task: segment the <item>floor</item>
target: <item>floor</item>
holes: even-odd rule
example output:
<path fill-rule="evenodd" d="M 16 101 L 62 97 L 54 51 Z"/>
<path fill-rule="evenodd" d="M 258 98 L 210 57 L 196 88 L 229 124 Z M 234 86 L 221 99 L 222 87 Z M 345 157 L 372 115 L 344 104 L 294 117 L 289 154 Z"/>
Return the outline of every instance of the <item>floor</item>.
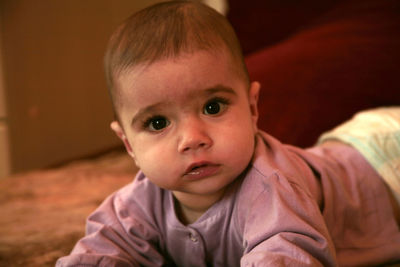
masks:
<path fill-rule="evenodd" d="M 134 174 L 138 171 L 132 160 L 123 151 L 114 151 L 98 158 L 76 161 L 57 168 L 42 170 L 37 170 L 8 177 L 0 180 L 0 205 L 1 209 L 0 224 L 0 266 L 53 266 L 58 258 L 69 253 L 78 239 L 84 235 L 85 219 L 102 201 L 109 194 L 133 180 Z"/>

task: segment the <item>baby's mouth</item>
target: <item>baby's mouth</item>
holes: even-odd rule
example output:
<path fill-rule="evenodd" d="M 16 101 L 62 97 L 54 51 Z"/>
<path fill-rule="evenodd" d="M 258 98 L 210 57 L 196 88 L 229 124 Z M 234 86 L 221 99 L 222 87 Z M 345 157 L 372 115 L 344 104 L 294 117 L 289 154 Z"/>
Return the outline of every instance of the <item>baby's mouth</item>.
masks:
<path fill-rule="evenodd" d="M 185 173 L 185 177 L 189 177 L 192 179 L 196 179 L 210 176 L 215 174 L 220 169 L 220 165 L 207 162 L 198 162 L 200 163 L 195 163 L 190 165 Z"/>
<path fill-rule="evenodd" d="M 187 174 L 188 175 L 195 175 L 200 173 L 201 168 L 208 166 L 206 165 L 208 164 L 204 164 L 202 165 L 196 166 L 191 169 Z"/>

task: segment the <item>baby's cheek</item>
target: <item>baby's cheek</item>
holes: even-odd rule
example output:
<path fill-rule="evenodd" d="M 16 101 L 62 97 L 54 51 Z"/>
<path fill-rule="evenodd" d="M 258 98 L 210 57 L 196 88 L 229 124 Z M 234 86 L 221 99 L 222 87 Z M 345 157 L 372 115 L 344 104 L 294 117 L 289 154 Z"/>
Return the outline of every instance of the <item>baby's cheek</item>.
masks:
<path fill-rule="evenodd" d="M 225 152 L 226 156 L 232 164 L 242 167 L 245 165 L 246 168 L 254 152 L 254 145 L 255 139 L 254 135 L 249 131 L 242 132 L 238 134 L 234 135 L 224 140 L 230 140 L 230 144 L 226 144 L 225 147 L 227 148 Z"/>
<path fill-rule="evenodd" d="M 164 151 L 155 151 L 149 150 L 144 152 L 138 161 L 139 161 L 140 167 L 143 173 L 147 176 L 155 180 L 164 180 L 172 174 L 177 160 L 173 160 L 173 157 Z"/>

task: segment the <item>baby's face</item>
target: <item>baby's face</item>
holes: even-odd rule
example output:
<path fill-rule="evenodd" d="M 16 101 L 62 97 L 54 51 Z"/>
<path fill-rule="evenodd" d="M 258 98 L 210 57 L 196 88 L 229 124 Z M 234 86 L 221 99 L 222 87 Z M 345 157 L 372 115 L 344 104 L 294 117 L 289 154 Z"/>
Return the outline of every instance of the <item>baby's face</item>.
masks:
<path fill-rule="evenodd" d="M 201 51 L 190 54 L 186 54 L 174 59 L 162 60 L 149 65 L 135 66 L 120 76 L 117 81 L 117 85 L 121 91 L 122 105 L 118 108 L 122 126 L 113 121 L 112 128 L 124 142 L 129 153 L 147 177 L 155 184 L 164 189 L 171 190 L 180 201 L 196 201 L 196 197 L 214 197 L 219 194 L 244 171 L 251 159 L 254 149 L 257 115 L 257 103 L 259 83 L 252 83 L 250 89 L 233 68 L 233 64 L 225 54 L 219 54 Z"/>

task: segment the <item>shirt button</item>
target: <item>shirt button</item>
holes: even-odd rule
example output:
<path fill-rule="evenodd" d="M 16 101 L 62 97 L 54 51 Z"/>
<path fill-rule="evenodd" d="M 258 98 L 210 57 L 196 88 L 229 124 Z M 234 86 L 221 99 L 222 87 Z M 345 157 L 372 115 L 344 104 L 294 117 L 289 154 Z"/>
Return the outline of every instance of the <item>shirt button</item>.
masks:
<path fill-rule="evenodd" d="M 197 242 L 198 240 L 198 239 L 194 234 L 190 233 L 189 236 L 190 240 L 193 242 Z"/>

